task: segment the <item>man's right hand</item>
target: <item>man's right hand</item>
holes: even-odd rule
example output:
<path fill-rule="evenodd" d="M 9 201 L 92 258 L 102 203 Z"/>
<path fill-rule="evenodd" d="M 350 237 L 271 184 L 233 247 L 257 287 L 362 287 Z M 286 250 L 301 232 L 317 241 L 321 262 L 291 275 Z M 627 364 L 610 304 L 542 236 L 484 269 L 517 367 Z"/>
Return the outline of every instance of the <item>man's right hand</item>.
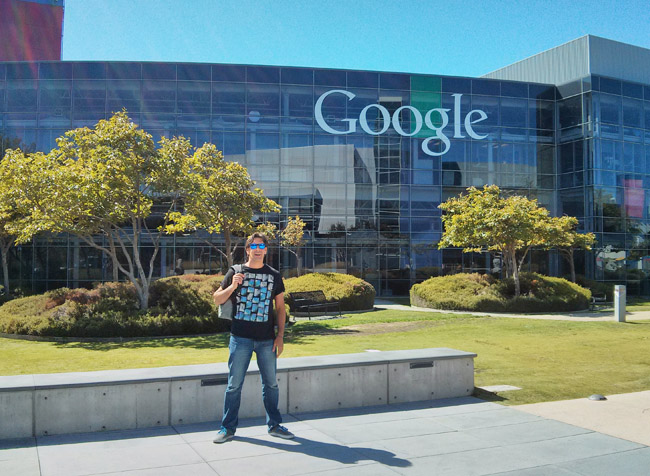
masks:
<path fill-rule="evenodd" d="M 242 285 L 244 278 L 245 277 L 243 273 L 237 273 L 233 275 L 232 281 L 230 287 L 231 287 L 233 291 L 239 286 Z"/>

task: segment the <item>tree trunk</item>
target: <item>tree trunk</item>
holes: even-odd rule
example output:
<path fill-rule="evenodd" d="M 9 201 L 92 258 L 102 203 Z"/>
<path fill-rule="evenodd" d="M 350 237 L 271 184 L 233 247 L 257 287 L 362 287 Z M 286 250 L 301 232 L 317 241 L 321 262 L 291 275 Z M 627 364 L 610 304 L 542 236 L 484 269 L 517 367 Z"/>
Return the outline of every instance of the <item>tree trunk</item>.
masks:
<path fill-rule="evenodd" d="M 301 250 L 299 247 L 296 252 L 297 264 L 297 275 L 298 277 L 301 276 L 302 265 L 302 261 Z"/>
<path fill-rule="evenodd" d="M 515 288 L 515 297 L 520 297 L 520 292 L 519 269 L 517 263 L 516 254 L 516 250 L 512 249 L 508 249 L 508 250 L 504 252 L 504 256 L 509 264 L 510 271 L 514 282 Z"/>
<path fill-rule="evenodd" d="M 234 265 L 234 250 L 231 249 L 232 240 L 231 237 L 230 232 L 226 231 L 224 233 L 225 244 L 226 254 L 228 262 L 228 266 L 230 267 Z"/>
<path fill-rule="evenodd" d="M 513 276 L 515 287 L 515 297 L 519 297 L 521 293 L 520 283 L 519 278 L 519 270 L 515 263 L 513 263 L 513 268 L 514 268 L 513 272 Z"/>
<path fill-rule="evenodd" d="M 574 284 L 576 281 L 576 276 L 574 258 L 574 251 L 572 247 L 569 251 L 569 262 L 571 274 L 571 280 Z"/>
<path fill-rule="evenodd" d="M 9 282 L 8 260 L 7 257 L 9 247 L 5 248 L 3 246 L 2 253 L 2 266 L 3 272 L 4 292 L 7 297 L 10 291 Z"/>
<path fill-rule="evenodd" d="M 117 255 L 117 250 L 112 235 L 108 233 L 109 248 L 112 253 L 108 253 L 112 261 L 112 268 L 113 282 L 119 282 L 119 265 Z"/>

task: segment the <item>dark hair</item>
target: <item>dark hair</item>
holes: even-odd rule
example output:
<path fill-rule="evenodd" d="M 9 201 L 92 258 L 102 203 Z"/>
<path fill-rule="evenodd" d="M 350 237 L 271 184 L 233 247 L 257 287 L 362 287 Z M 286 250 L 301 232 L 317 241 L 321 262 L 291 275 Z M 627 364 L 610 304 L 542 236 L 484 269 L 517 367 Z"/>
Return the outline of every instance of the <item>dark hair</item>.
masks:
<path fill-rule="evenodd" d="M 266 246 L 267 248 L 269 244 L 267 236 L 263 233 L 259 232 L 255 232 L 249 236 L 246 241 L 245 246 L 246 249 L 249 249 L 251 244 L 252 244 L 255 239 L 261 239 Z"/>

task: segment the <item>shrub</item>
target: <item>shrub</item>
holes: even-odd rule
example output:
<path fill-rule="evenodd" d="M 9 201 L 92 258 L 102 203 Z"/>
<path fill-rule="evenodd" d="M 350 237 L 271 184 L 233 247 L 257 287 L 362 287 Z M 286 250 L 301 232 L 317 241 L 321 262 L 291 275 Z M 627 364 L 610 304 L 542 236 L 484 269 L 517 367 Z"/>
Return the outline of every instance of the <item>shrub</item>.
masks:
<path fill-rule="evenodd" d="M 534 273 L 522 273 L 520 277 L 521 296 L 514 298 L 514 279 L 499 280 L 488 275 L 460 273 L 448 276 L 433 278 L 411 287 L 411 303 L 416 306 L 450 310 L 461 310 L 495 312 L 550 312 L 573 311 L 588 308 L 591 297 L 590 291 L 564 279 L 545 276 Z"/>
<path fill-rule="evenodd" d="M 186 280 L 182 280 L 177 277 L 173 277 L 155 281 L 151 287 L 149 300 L 152 312 L 157 308 L 159 314 L 182 316 L 208 315 L 214 312 L 215 308 L 212 302 L 211 297 L 208 293 L 199 293 L 196 286 L 191 286 L 190 281 Z"/>
<path fill-rule="evenodd" d="M 291 308 L 291 301 L 290 292 L 296 292 L 322 290 L 328 300 L 340 300 L 341 310 L 345 311 L 373 309 L 376 291 L 373 286 L 359 278 L 350 275 L 337 273 L 312 273 L 298 277 L 285 280 L 285 301 Z"/>
<path fill-rule="evenodd" d="M 593 295 L 605 295 L 607 301 L 612 302 L 614 299 L 614 284 L 610 283 L 600 282 L 588 279 L 582 275 L 576 275 L 576 283 L 585 288 L 587 288 L 591 291 Z"/>
<path fill-rule="evenodd" d="M 228 330 L 228 322 L 218 319 L 211 295 L 224 277 L 216 275 L 197 278 L 180 277 L 164 278 L 153 283 L 151 290 L 149 311 L 140 311 L 135 288 L 129 283 L 101 283 L 91 290 L 60 288 L 41 295 L 13 300 L 0 307 L 0 332 L 55 337 L 129 337 L 222 332 Z"/>

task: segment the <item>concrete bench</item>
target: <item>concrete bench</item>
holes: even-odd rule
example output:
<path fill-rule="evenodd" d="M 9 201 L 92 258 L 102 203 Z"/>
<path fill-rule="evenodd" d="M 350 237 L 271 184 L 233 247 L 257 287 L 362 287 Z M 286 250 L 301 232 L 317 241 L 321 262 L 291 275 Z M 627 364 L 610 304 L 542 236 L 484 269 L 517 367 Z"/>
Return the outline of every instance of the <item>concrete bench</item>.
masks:
<path fill-rule="evenodd" d="M 58 434 L 143 428 L 215 421 L 221 417 L 228 372 L 226 363 L 198 365 L 75 373 L 47 374 L 0 377 L 0 439 L 28 437 Z M 474 389 L 473 360 L 476 354 L 445 348 L 376 352 L 278 359 L 278 383 L 280 387 L 280 409 L 282 413 L 297 413 L 428 400 L 471 395 Z M 240 414 L 242 418 L 264 415 L 258 369 L 252 361 L 244 385 Z"/>

